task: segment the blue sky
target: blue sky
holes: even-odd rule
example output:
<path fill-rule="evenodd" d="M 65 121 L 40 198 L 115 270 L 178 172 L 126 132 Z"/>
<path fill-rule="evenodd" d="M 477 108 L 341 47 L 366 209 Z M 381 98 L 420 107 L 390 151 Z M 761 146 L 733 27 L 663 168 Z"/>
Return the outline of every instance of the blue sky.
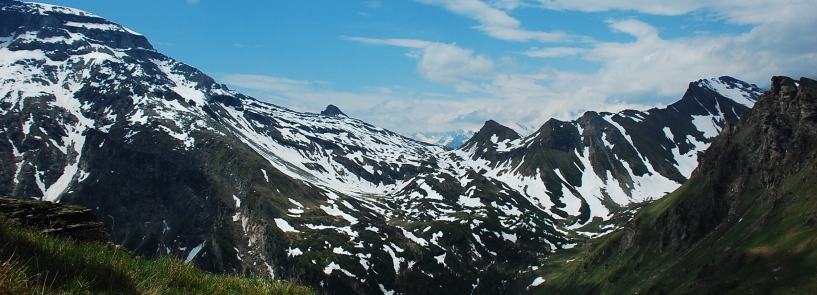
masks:
<path fill-rule="evenodd" d="M 69 6 L 92 12 L 145 35 L 160 52 L 193 66 L 214 77 L 217 81 L 258 99 L 299 111 L 316 112 L 333 103 L 351 116 L 401 133 L 477 129 L 489 118 L 517 129 L 536 128 L 551 117 L 566 120 L 575 119 L 583 110 L 615 111 L 627 108 L 645 109 L 679 100 L 690 81 L 727 75 L 766 87 L 772 75 L 817 77 L 817 1 L 813 0 L 468 0 L 339 1 L 335 0 L 264 1 L 165 0 L 55 0 L 48 3 Z"/>

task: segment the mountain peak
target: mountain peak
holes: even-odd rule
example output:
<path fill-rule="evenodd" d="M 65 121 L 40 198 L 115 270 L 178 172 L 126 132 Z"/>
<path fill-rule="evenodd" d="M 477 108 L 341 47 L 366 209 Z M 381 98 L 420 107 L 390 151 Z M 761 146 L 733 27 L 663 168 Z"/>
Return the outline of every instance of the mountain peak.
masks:
<path fill-rule="evenodd" d="M 518 139 L 522 137 L 516 132 L 512 129 L 501 124 L 493 120 L 488 120 L 478 132 L 474 135 L 474 139 L 478 137 L 478 135 L 482 137 L 489 138 L 494 135 L 498 136 L 497 137 L 497 141 L 512 140 Z"/>
<path fill-rule="evenodd" d="M 489 143 L 489 145 L 493 145 L 493 143 L 500 142 L 507 140 L 514 140 L 522 138 L 517 132 L 510 128 L 500 124 L 493 120 L 488 120 L 479 131 L 474 134 L 471 138 L 463 144 L 460 148 L 468 149 L 475 145 L 480 146 L 484 145 L 485 143 Z"/>
<path fill-rule="evenodd" d="M 797 84 L 800 81 L 796 81 L 789 77 L 783 76 L 774 76 L 771 80 L 771 85 L 772 83 L 771 90 L 772 94 L 790 95 L 791 93 L 796 93 L 798 89 Z"/>
<path fill-rule="evenodd" d="M 320 113 L 321 115 L 328 116 L 348 116 L 340 110 L 337 106 L 331 104 L 327 106 L 325 110 Z"/>
<path fill-rule="evenodd" d="M 712 115 L 721 117 L 731 124 L 736 124 L 740 115 L 739 109 L 751 108 L 757 99 L 763 92 L 759 87 L 727 76 L 723 76 L 718 78 L 704 79 L 689 83 L 689 87 L 681 100 L 670 105 L 673 110 L 697 116 L 705 116 Z M 723 123 L 716 123 L 720 126 Z"/>
<path fill-rule="evenodd" d="M 38 3 L 25 3 L 16 1 L 2 0 L 0 4 L 0 17 L 4 22 L 0 29 L 0 35 L 7 36 L 17 36 L 7 46 L 16 49 L 26 49 L 39 48 L 43 38 L 49 38 L 44 53 L 53 60 L 61 61 L 67 58 L 68 51 L 74 54 L 88 51 L 83 42 L 74 42 L 74 38 L 82 37 L 91 44 L 107 46 L 111 49 L 124 51 L 143 50 L 154 51 L 153 47 L 144 36 L 132 30 L 91 13 L 77 9 L 54 5 Z M 54 47 L 54 44 L 61 44 L 62 47 Z M 70 50 L 57 50 L 57 48 L 72 49 Z M 36 38 L 24 37 L 26 36 L 36 36 Z"/>

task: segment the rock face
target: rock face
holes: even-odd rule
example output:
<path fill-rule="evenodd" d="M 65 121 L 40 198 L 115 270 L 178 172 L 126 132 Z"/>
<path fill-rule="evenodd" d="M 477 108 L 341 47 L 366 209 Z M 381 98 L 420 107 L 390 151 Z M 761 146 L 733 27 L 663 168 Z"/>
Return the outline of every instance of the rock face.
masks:
<path fill-rule="evenodd" d="M 740 196 L 755 188 L 745 186 L 751 177 L 757 177 L 757 185 L 767 190 L 769 194 L 780 193 L 775 191 L 785 181 L 805 168 L 805 163 L 813 162 L 817 153 L 813 141 L 817 133 L 815 126 L 817 122 L 817 82 L 808 78 L 802 78 L 798 81 L 784 76 L 772 77 L 772 89 L 756 105 L 739 125 L 730 128 L 719 137 L 721 144 L 711 147 L 701 161 L 701 165 L 693 176 L 710 180 L 700 193 L 661 215 L 657 219 L 655 227 L 662 235 L 662 245 L 673 248 L 686 247 L 698 241 L 737 212 L 736 203 Z M 738 133 L 747 129 L 754 131 L 750 139 L 743 139 L 737 149 L 732 142 Z"/>
<path fill-rule="evenodd" d="M 699 166 L 686 183 L 670 195 L 642 208 L 621 232 L 609 236 L 588 247 L 574 270 L 565 272 L 565 279 L 556 284 L 540 287 L 536 292 L 568 294 L 686 294 L 807 293 L 817 289 L 816 265 L 817 241 L 813 237 L 817 204 L 817 81 L 807 78 L 796 80 L 782 76 L 772 77 L 772 89 L 760 97 L 753 108 L 744 112 L 738 124 L 726 126 L 701 158 Z"/>
<path fill-rule="evenodd" d="M 63 238 L 83 242 L 109 243 L 110 237 L 102 224 L 90 209 L 76 206 L 68 206 L 50 202 L 38 201 L 24 201 L 0 196 L 0 214 L 21 225 L 58 238 Z"/>

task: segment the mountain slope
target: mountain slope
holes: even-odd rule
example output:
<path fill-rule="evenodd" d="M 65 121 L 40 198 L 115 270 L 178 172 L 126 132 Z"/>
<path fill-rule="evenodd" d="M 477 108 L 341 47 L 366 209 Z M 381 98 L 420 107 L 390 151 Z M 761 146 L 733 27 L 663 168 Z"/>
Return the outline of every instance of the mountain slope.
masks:
<path fill-rule="evenodd" d="M 492 121 L 456 150 L 421 143 L 345 115 L 332 105 L 321 114 L 300 113 L 259 101 L 228 89 L 198 70 L 156 52 L 144 36 L 92 14 L 68 8 L 3 0 L 0 6 L 0 193 L 23 199 L 33 198 L 87 206 L 104 222 L 114 242 L 145 256 L 173 255 L 213 272 L 248 273 L 297 278 L 330 293 L 422 292 L 495 293 L 506 291 L 510 280 L 554 251 L 576 246 L 577 236 L 609 220 L 632 204 L 661 197 L 687 179 L 713 137 L 750 107 L 760 90 L 755 86 L 727 77 L 692 82 L 682 100 L 663 109 L 609 113 L 589 112 L 572 122 L 550 121 L 525 138 Z M 614 229 L 609 223 L 602 232 Z"/>
<path fill-rule="evenodd" d="M 718 79 L 702 80 L 692 83 L 682 99 L 664 109 L 652 109 L 645 112 L 629 110 L 614 114 L 589 112 L 573 122 L 549 121 L 531 135 L 524 138 L 507 135 L 511 129 L 481 135 L 487 131 L 482 130 L 453 154 L 469 161 L 464 161 L 475 171 L 485 170 L 486 174 L 510 184 L 517 183 L 514 189 L 523 194 L 530 194 L 532 199 L 555 212 L 563 211 L 562 216 L 579 216 L 577 224 L 582 224 L 592 217 L 609 217 L 610 211 L 630 203 L 659 198 L 683 183 L 697 164 L 697 153 L 706 149 L 712 139 L 727 122 L 735 123 L 739 115 L 750 106 L 760 89 L 725 76 Z M 728 89 L 742 93 L 738 98 L 748 105 L 739 104 L 713 90 Z M 539 194 L 526 190 L 535 185 L 544 186 Z M 491 129 L 494 124 L 485 124 Z"/>
<path fill-rule="evenodd" d="M 628 293 L 651 294 L 808 294 L 817 290 L 817 279 L 814 275 L 817 258 L 817 240 L 814 235 L 817 188 L 814 184 L 817 176 L 817 81 L 805 78 L 796 81 L 786 77 L 773 77 L 771 91 L 761 96 L 754 108 L 745 113 L 739 124 L 727 127 L 706 152 L 699 167 L 688 182 L 670 195 L 645 207 L 621 231 L 591 243 L 566 272 L 548 277 L 546 282 L 533 289 L 536 293 L 583 294 L 621 294 Z"/>

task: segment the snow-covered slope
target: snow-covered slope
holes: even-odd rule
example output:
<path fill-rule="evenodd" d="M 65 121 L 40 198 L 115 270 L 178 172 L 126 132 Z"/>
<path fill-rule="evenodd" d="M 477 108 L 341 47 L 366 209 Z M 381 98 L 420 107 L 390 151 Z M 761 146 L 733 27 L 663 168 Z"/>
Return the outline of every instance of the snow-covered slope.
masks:
<path fill-rule="evenodd" d="M 458 293 L 502 291 L 502 279 L 513 276 L 552 251 L 576 245 L 567 233 L 627 210 L 629 204 L 660 197 L 685 181 L 697 164 L 697 157 L 728 122 L 734 123 L 760 92 L 757 87 L 728 77 L 693 82 L 682 100 L 663 109 L 609 113 L 589 112 L 571 122 L 550 121 L 526 137 L 491 120 L 457 150 L 420 142 L 346 116 L 336 108 L 321 114 L 299 113 L 247 97 L 220 84 L 198 70 L 156 52 L 144 36 L 92 14 L 70 8 L 0 0 L 0 193 L 19 198 L 36 198 L 91 207 L 111 231 L 114 241 L 142 255 L 174 255 L 212 271 L 253 273 L 300 279 L 328 291 L 353 293 L 406 292 L 420 288 Z"/>
<path fill-rule="evenodd" d="M 615 207 L 656 199 L 673 190 L 686 180 L 697 165 L 698 156 L 727 123 L 735 124 L 743 111 L 751 107 L 755 99 L 762 91 L 755 86 L 727 77 L 692 82 L 682 99 L 666 108 L 643 111 L 628 110 L 617 113 L 602 113 L 588 112 L 575 121 L 567 122 L 551 120 L 534 133 L 523 138 L 508 128 L 497 131 L 491 122 L 461 148 L 448 153 L 450 158 L 462 159 L 461 163 L 473 171 L 481 171 L 484 176 L 501 181 L 543 208 L 564 212 L 571 216 L 582 216 L 576 225 L 580 225 L 590 217 L 608 218 Z M 725 93 L 737 99 L 733 100 L 720 93 Z M 513 136 L 497 136 L 501 132 Z"/>

